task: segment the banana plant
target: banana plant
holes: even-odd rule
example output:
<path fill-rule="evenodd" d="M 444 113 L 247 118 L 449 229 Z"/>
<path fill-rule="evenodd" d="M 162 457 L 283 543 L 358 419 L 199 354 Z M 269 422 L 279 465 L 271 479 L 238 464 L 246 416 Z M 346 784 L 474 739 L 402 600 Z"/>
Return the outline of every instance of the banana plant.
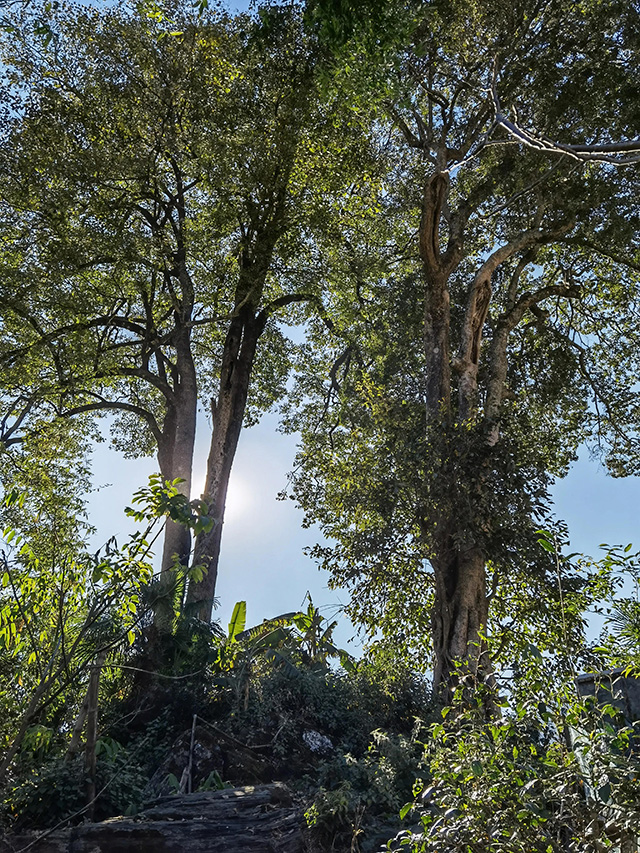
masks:
<path fill-rule="evenodd" d="M 227 633 L 217 647 L 211 663 L 233 690 L 237 705 L 248 706 L 250 678 L 258 659 L 262 658 L 274 666 L 288 669 L 294 674 L 301 662 L 307 668 L 320 670 L 328 669 L 328 659 L 339 659 L 344 669 L 350 672 L 355 671 L 355 661 L 345 650 L 336 647 L 331 638 L 338 622 L 328 622 L 313 604 L 311 596 L 307 594 L 308 605 L 305 611 L 288 612 L 266 620 L 252 628 L 246 629 L 246 601 L 238 601 L 233 610 Z"/>
<path fill-rule="evenodd" d="M 307 610 L 294 615 L 292 622 L 295 629 L 293 636 L 309 665 L 315 668 L 322 667 L 327 667 L 329 659 L 338 659 L 345 670 L 349 672 L 355 671 L 355 663 L 352 657 L 346 650 L 338 648 L 333 641 L 333 633 L 338 623 L 337 621 L 330 622 L 323 617 L 318 609 L 313 604 L 311 595 L 307 592 Z"/>
<path fill-rule="evenodd" d="M 333 633 L 338 623 L 327 621 L 313 604 L 311 597 L 307 592 L 307 610 L 284 613 L 264 621 L 258 625 L 246 630 L 246 601 L 238 601 L 234 608 L 226 637 L 219 647 L 218 663 L 224 668 L 233 668 L 233 662 L 240 651 L 249 652 L 252 657 L 262 653 L 275 663 L 293 664 L 295 659 L 302 659 L 302 663 L 313 668 L 327 667 L 329 659 L 338 659 L 346 671 L 355 671 L 354 659 L 346 650 L 338 648 L 333 641 Z"/>

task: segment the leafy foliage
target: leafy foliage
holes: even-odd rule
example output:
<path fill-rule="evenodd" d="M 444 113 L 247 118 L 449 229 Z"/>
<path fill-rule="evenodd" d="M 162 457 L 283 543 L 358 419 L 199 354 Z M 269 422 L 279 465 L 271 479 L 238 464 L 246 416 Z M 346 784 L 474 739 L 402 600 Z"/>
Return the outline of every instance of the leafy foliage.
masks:
<path fill-rule="evenodd" d="M 146 529 L 133 534 L 121 548 L 111 539 L 104 548 L 93 554 L 76 550 L 63 540 L 31 543 L 27 537 L 13 528 L 6 528 L 3 533 L 7 548 L 2 557 L 2 588 L 0 594 L 0 634 L 3 644 L 1 655 L 2 667 L 10 676 L 4 696 L 13 695 L 2 720 L 2 740 L 6 751 L 2 763 L 4 774 L 25 742 L 29 744 L 46 720 L 57 729 L 68 726 L 89 666 L 100 654 L 117 656 L 134 643 L 150 611 L 144 598 L 153 575 L 152 558 L 153 531 L 158 537 L 165 515 L 175 514 L 176 520 L 188 517 L 194 525 L 200 523 L 182 495 L 177 503 L 175 485 L 164 486 L 159 478 L 152 478 L 149 488 L 138 493 L 136 501 L 145 505 L 135 516 L 148 522 Z M 15 489 L 4 500 L 8 508 L 25 503 Z M 41 738 L 36 743 L 36 750 L 42 750 L 45 743 Z"/>
<path fill-rule="evenodd" d="M 555 566 L 537 546 L 537 529 L 554 527 L 549 494 L 551 477 L 565 474 L 581 443 L 590 442 L 615 476 L 633 472 L 637 464 L 636 309 L 638 280 L 635 190 L 638 172 L 567 156 L 530 143 L 515 127 L 533 128 L 546 139 L 588 141 L 626 136 L 636 108 L 623 97 L 638 72 L 628 64 L 638 10 L 625 15 L 617 2 L 580 5 L 496 2 L 461 4 L 394 3 L 380 11 L 365 3 L 361 27 L 348 2 L 310 4 L 325 23 L 327 41 L 336 44 L 334 86 L 360 108 L 364 100 L 375 117 L 369 131 L 377 150 L 375 199 L 381 215 L 356 229 L 346 220 L 342 233 L 344 264 L 331 286 L 328 303 L 336 333 L 315 324 L 302 350 L 290 426 L 303 432 L 293 495 L 331 543 L 314 551 L 337 585 L 348 585 L 354 593 L 353 615 L 374 632 L 379 624 L 394 633 L 408 585 L 414 592 L 408 612 L 419 645 L 430 618 L 437 683 L 448 684 L 457 659 L 490 677 L 489 657 L 477 626 L 491 636 L 488 573 L 498 588 L 513 584 L 524 612 L 527 589 L 534 605 L 543 586 L 553 591 Z M 386 81 L 380 100 L 368 81 L 370 63 Z M 392 9 L 403 23 L 387 40 L 383 19 Z M 612 90 L 622 94 L 616 116 L 605 104 Z M 379 42 L 372 46 L 368 33 L 378 25 Z M 602 96 L 605 118 L 592 104 Z"/>
<path fill-rule="evenodd" d="M 631 673 L 639 659 L 638 554 L 612 547 L 600 562 L 564 553 L 568 534 L 553 514 L 549 489 L 586 442 L 616 477 L 638 473 L 640 264 L 637 159 L 638 9 L 619 0 L 454 2 L 307 0 L 234 15 L 200 3 L 13 6 L 1 17 L 2 104 L 0 115 L 0 473 L 5 550 L 0 561 L 0 705 L 5 820 L 19 828 L 133 809 L 154 786 L 167 752 L 199 718 L 227 746 L 220 765 L 195 781 L 203 789 L 275 777 L 287 779 L 305 802 L 311 843 L 320 849 L 374 850 L 399 828 L 399 809 L 417 824 L 394 844 L 418 851 L 601 851 L 625 844 L 638 821 L 637 726 L 612 702 L 576 699 L 573 684 L 579 670 Z M 350 611 L 370 643 L 360 663 L 334 642 L 334 627 L 313 603 L 247 628 L 245 600 L 236 603 L 227 631 L 210 622 L 227 487 L 240 432 L 283 398 L 284 427 L 302 434 L 292 495 L 327 538 L 312 550 L 335 585 L 351 589 Z M 128 514 L 143 528 L 129 540 L 88 554 L 84 511 L 95 414 L 115 412 L 114 444 L 128 456 L 157 453 L 160 473 L 135 494 Z M 197 407 L 211 411 L 212 445 L 203 500 L 190 500 Z M 585 612 L 606 616 L 598 647 L 587 643 Z M 167 544 L 159 577 L 153 572 L 152 551 L 163 530 Z M 97 800 L 84 786 L 95 761 Z M 178 775 L 164 771 L 162 783 L 182 787 Z M 85 761 L 77 757 L 86 719 Z M 427 693 L 426 671 L 433 674 L 435 698 Z M 198 540 L 190 566 L 190 532 Z"/>
<path fill-rule="evenodd" d="M 62 821 L 79 817 L 83 814 L 86 799 L 85 788 L 85 772 L 81 757 L 71 762 L 61 759 L 54 759 L 33 770 L 12 790 L 3 803 L 7 822 L 11 821 L 18 828 L 25 827 L 43 829 Z M 117 814 L 130 814 L 140 805 L 147 777 L 142 766 L 132 760 L 133 756 L 120 749 L 116 749 L 107 755 L 102 749 L 97 764 L 97 786 L 101 793 L 95 816 L 98 820 Z"/>
<path fill-rule="evenodd" d="M 614 848 L 621 838 L 630 839 L 638 824 L 640 801 L 636 784 L 639 758 L 633 751 L 637 733 L 632 725 L 611 725 L 618 712 L 611 706 L 597 707 L 591 702 L 579 701 L 572 690 L 549 693 L 543 665 L 539 669 L 539 680 L 516 704 L 509 707 L 503 718 L 487 721 L 480 699 L 469 708 L 449 709 L 442 723 L 433 724 L 425 755 L 433 778 L 427 786 L 418 785 L 416 811 L 422 826 L 420 836 L 406 837 L 402 844 L 413 851 L 510 851 L 596 851 Z"/>

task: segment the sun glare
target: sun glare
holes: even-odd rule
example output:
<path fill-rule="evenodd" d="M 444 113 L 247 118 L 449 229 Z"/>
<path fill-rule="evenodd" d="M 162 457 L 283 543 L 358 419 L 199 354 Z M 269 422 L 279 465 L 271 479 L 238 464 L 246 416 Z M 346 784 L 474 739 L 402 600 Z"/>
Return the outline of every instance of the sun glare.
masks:
<path fill-rule="evenodd" d="M 240 518 L 245 515 L 254 501 L 253 491 L 250 487 L 247 481 L 238 476 L 232 475 L 227 494 L 225 513 L 225 522 L 232 522 Z M 193 498 L 200 498 L 204 487 L 204 479 L 194 478 L 191 493 Z"/>
<path fill-rule="evenodd" d="M 241 479 L 232 477 L 227 494 L 225 516 L 225 521 L 233 521 L 240 518 L 246 514 L 252 502 L 252 493 L 247 483 Z"/>

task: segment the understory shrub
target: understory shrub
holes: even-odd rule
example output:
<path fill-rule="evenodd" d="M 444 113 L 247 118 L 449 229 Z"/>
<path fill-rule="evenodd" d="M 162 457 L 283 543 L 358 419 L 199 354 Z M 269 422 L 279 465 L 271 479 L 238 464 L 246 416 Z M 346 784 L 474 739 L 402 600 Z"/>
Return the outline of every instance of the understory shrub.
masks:
<path fill-rule="evenodd" d="M 640 825 L 640 756 L 638 749 L 638 724 L 625 719 L 613 704 L 596 705 L 594 699 L 578 699 L 572 684 L 564 690 L 539 692 L 532 690 L 504 712 L 502 718 L 487 718 L 485 698 L 478 694 L 473 701 L 444 710 L 442 721 L 432 724 L 425 750 L 425 760 L 432 779 L 427 783 L 416 780 L 416 799 L 400 812 L 419 820 L 420 830 L 404 834 L 399 847 L 417 853 L 599 853 L 606 850 L 634 850 Z"/>
<path fill-rule="evenodd" d="M 71 762 L 57 756 L 33 770 L 6 795 L 3 805 L 5 820 L 10 821 L 15 829 L 45 829 L 68 819 L 81 820 L 86 802 L 83 756 L 77 756 Z M 101 793 L 95 805 L 94 820 L 102 820 L 116 815 L 132 813 L 140 804 L 147 776 L 134 754 L 123 749 L 111 747 L 111 751 L 98 754 L 96 766 L 96 790 Z"/>

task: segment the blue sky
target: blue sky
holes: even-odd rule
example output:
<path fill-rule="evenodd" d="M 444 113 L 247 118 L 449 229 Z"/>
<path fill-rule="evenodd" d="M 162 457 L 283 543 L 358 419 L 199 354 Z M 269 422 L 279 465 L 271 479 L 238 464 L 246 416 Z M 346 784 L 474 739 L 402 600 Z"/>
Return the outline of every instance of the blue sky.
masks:
<path fill-rule="evenodd" d="M 318 530 L 301 528 L 302 514 L 291 501 L 277 501 L 276 496 L 286 483 L 287 474 L 293 464 L 297 437 L 277 433 L 277 415 L 266 415 L 258 426 L 243 431 L 232 475 L 223 537 L 217 594 L 221 605 L 214 615 L 226 625 L 236 600 L 247 600 L 247 619 L 252 625 L 267 617 L 299 608 L 308 589 L 316 605 L 321 606 L 327 617 L 338 618 L 339 605 L 348 599 L 347 594 L 329 590 L 326 577 L 302 551 L 318 540 Z M 613 479 L 585 452 L 564 480 L 558 481 L 554 489 L 557 515 L 568 523 L 572 550 L 598 556 L 600 543 L 623 546 L 630 542 L 639 547 L 638 510 L 640 506 L 640 478 Z M 98 529 L 96 541 L 101 542 L 115 533 L 121 539 L 133 528 L 122 510 L 133 494 L 157 468 L 154 459 L 126 460 L 103 443 L 94 454 L 95 482 L 100 488 L 90 496 L 91 519 Z M 200 421 L 194 473 L 194 496 L 201 492 L 208 451 L 209 429 L 204 418 Z M 335 638 L 345 645 L 355 632 L 343 618 Z"/>
<path fill-rule="evenodd" d="M 568 522 L 572 549 L 598 557 L 600 544 L 625 545 L 630 542 L 640 549 L 640 537 L 638 533 L 638 514 L 640 507 L 640 478 L 634 477 L 615 479 L 607 475 L 602 466 L 596 461 L 589 459 L 586 450 L 564 480 L 557 481 L 553 493 L 556 505 L 557 515 Z"/>
<path fill-rule="evenodd" d="M 226 625 L 236 600 L 247 600 L 247 622 L 254 624 L 267 617 L 300 608 L 308 591 L 326 616 L 333 618 L 346 596 L 328 590 L 326 576 L 319 572 L 314 562 L 304 555 L 303 549 L 317 541 L 318 532 L 301 528 L 302 514 L 291 500 L 279 501 L 275 497 L 286 484 L 288 472 L 293 464 L 297 437 L 277 433 L 278 417 L 267 414 L 258 426 L 243 431 L 232 474 L 224 528 L 217 592 L 221 605 L 214 615 Z M 96 546 L 114 534 L 121 540 L 133 529 L 133 523 L 124 514 L 123 509 L 135 490 L 146 483 L 147 477 L 158 469 L 154 459 L 127 460 L 105 443 L 98 446 L 94 454 L 94 482 L 98 488 L 89 498 L 89 510 L 92 523 L 97 527 Z M 193 495 L 198 496 L 203 487 L 210 430 L 205 418 L 200 418 L 194 473 Z M 340 643 L 347 643 L 354 630 L 346 623 L 340 629 Z"/>

